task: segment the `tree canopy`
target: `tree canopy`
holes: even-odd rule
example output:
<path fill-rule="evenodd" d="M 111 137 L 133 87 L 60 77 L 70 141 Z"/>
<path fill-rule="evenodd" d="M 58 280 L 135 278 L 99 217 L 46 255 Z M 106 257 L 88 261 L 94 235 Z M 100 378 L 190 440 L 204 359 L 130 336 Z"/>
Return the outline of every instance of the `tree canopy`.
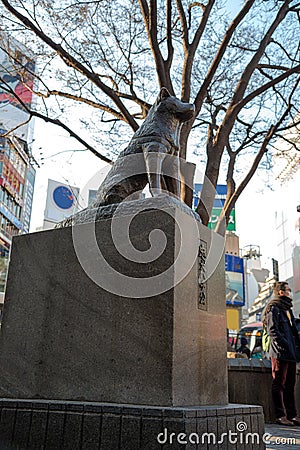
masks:
<path fill-rule="evenodd" d="M 289 128 L 295 129 L 298 125 L 300 56 L 299 37 L 300 0 L 247 0 L 243 1 L 211 0 L 196 2 L 185 0 L 33 0 L 2 0 L 2 30 L 22 41 L 37 57 L 38 67 L 33 91 L 40 100 L 30 107 L 23 105 L 30 117 L 39 117 L 63 127 L 83 145 L 105 161 L 109 160 L 112 154 L 102 155 L 97 149 L 97 136 L 102 139 L 100 123 L 111 133 L 124 128 L 135 131 L 147 113 L 159 89 L 163 86 L 183 100 L 193 102 L 196 110 L 195 117 L 183 126 L 181 136 L 181 157 L 186 158 L 188 145 L 192 144 L 194 150 L 201 159 L 205 155 L 205 178 L 198 210 L 204 224 L 208 222 L 215 194 L 210 187 L 217 184 L 221 167 L 227 171 L 228 194 L 218 229 L 224 233 L 224 217 L 228 222 L 231 209 L 263 160 L 264 156 L 274 148 L 280 136 L 289 141 Z M 68 117 L 74 105 L 93 109 L 93 113 L 82 125 L 89 125 L 94 141 L 85 133 L 71 128 Z M 242 181 L 236 186 L 236 172 L 238 164 L 243 170 Z M 9 54 L 11 49 L 2 43 L 1 47 Z M 1 87 L 10 90 L 1 78 Z"/>

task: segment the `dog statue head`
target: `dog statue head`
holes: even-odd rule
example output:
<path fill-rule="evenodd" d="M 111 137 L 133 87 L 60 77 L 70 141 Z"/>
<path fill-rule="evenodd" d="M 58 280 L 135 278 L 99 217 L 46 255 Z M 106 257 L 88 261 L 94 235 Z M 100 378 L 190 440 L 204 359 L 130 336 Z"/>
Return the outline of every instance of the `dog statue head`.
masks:
<path fill-rule="evenodd" d="M 176 97 L 171 95 L 166 87 L 162 87 L 156 101 L 153 105 L 158 112 L 164 114 L 172 115 L 176 117 L 180 122 L 184 122 L 189 120 L 193 117 L 195 112 L 195 108 L 194 104 L 189 103 L 185 103 L 180 100 Z"/>

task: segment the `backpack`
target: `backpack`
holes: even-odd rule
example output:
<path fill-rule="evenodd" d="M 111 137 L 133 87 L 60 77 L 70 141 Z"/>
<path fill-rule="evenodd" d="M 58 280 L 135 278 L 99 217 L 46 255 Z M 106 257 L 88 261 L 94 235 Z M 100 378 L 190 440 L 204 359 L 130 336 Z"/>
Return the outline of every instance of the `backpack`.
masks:
<path fill-rule="evenodd" d="M 267 331 L 267 330 L 266 326 L 263 327 L 262 342 L 262 347 L 264 352 L 269 352 L 270 347 L 271 339 Z"/>
<path fill-rule="evenodd" d="M 271 339 L 271 338 L 268 333 L 266 325 L 264 323 L 263 327 L 262 340 L 262 348 L 264 352 L 268 353 L 270 349 Z M 280 312 L 280 310 L 278 309 L 277 313 L 279 318 Z M 265 311 L 264 314 L 265 316 Z"/>

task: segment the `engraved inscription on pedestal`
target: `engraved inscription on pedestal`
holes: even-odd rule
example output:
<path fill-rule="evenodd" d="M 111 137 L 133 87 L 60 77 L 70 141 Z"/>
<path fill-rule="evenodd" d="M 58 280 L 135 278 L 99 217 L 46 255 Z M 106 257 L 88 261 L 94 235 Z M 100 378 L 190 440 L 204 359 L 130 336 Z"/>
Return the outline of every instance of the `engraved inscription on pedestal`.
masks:
<path fill-rule="evenodd" d="M 198 293 L 198 308 L 203 310 L 207 310 L 208 309 L 207 300 L 207 284 L 205 280 L 206 280 L 206 268 L 207 248 L 207 244 L 204 240 L 200 240 L 199 246 L 198 259 L 198 288 L 199 286 Z"/>

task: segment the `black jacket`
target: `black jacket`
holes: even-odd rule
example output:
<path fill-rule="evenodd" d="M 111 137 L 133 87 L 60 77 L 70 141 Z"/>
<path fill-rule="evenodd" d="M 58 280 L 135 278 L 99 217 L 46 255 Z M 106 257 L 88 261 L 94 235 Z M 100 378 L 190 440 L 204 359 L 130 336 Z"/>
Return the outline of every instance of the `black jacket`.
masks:
<path fill-rule="evenodd" d="M 237 353 L 246 354 L 249 359 L 251 354 L 251 353 L 249 348 L 245 346 L 242 345 L 242 347 L 241 345 L 237 351 Z"/>
<path fill-rule="evenodd" d="M 294 316 L 291 309 L 289 309 L 291 317 L 291 323 L 288 317 L 286 311 L 274 305 L 270 307 L 270 311 L 266 315 L 266 322 L 268 334 L 271 338 L 270 350 L 269 351 L 269 356 L 284 361 L 291 361 L 300 362 L 300 341 L 297 330 Z"/>

